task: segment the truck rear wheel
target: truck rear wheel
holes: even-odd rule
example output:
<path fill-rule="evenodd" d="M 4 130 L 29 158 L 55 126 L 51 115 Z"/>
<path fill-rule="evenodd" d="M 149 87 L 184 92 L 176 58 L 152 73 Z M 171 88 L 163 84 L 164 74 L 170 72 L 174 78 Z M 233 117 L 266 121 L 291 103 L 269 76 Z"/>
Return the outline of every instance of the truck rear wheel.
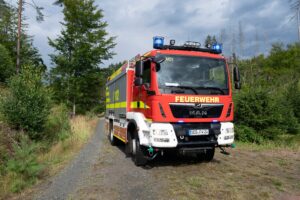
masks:
<path fill-rule="evenodd" d="M 140 145 L 139 139 L 137 133 L 136 136 L 134 139 L 133 138 L 131 143 L 132 145 L 132 157 L 134 162 L 136 166 L 144 166 L 147 162 L 147 160 L 144 154 L 142 147 Z"/>
<path fill-rule="evenodd" d="M 115 146 L 117 141 L 116 140 L 116 139 L 113 134 L 113 125 L 110 121 L 109 128 L 109 140 L 112 146 Z"/>

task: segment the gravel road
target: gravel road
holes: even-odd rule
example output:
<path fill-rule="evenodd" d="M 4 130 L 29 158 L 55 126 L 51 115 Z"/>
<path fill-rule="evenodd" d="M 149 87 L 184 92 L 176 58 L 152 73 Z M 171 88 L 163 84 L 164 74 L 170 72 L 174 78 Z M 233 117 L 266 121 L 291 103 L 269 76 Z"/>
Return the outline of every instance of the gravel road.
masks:
<path fill-rule="evenodd" d="M 251 149 L 250 147 L 243 147 L 230 150 L 231 155 L 227 156 L 221 154 L 217 150 L 214 160 L 209 163 L 200 162 L 191 157 L 184 157 L 170 156 L 159 157 L 149 165 L 143 168 L 135 166 L 131 159 L 127 157 L 124 152 L 124 146 L 111 146 L 104 131 L 104 121 L 103 119 L 98 122 L 95 134 L 74 160 L 59 174 L 55 177 L 34 191 L 41 191 L 36 194 L 34 199 L 82 199 L 109 200 L 120 199 L 124 200 L 165 199 L 256 199 L 300 199 L 300 154 L 299 150 L 278 149 L 262 150 Z"/>
<path fill-rule="evenodd" d="M 96 128 L 96 132 L 74 160 L 59 174 L 43 185 L 41 186 L 40 193 L 37 194 L 34 199 L 41 200 L 80 199 L 152 199 L 156 197 L 156 191 L 161 189 L 159 184 L 151 172 L 142 168 L 137 168 L 130 158 L 126 158 L 123 147 L 111 147 L 104 131 L 104 120 L 100 120 Z"/>
<path fill-rule="evenodd" d="M 91 172 L 92 167 L 97 161 L 100 155 L 101 140 L 104 136 L 102 133 L 104 125 L 104 121 L 102 119 L 98 124 L 96 129 L 96 133 L 92 137 L 88 143 L 81 151 L 77 156 L 61 173 L 54 177 L 48 182 L 42 186 L 41 193 L 37 194 L 35 199 L 39 200 L 62 199 L 67 199 L 69 195 L 76 191 L 76 188 L 83 184 L 83 180 L 88 175 L 86 174 Z"/>

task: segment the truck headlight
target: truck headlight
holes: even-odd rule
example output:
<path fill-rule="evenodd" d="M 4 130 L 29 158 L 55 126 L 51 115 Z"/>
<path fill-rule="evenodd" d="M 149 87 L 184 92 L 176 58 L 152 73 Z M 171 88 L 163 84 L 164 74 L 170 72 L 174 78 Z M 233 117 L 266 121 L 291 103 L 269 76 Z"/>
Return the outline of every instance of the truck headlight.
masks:
<path fill-rule="evenodd" d="M 231 128 L 227 128 L 225 129 L 227 134 L 234 134 L 234 128 L 233 127 Z"/>

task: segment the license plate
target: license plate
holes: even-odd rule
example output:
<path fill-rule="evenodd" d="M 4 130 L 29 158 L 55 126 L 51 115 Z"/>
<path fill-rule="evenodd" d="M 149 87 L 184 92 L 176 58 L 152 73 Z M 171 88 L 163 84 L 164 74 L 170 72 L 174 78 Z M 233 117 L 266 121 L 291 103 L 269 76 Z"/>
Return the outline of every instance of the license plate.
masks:
<path fill-rule="evenodd" d="M 189 136 L 196 136 L 209 135 L 209 129 L 196 129 L 192 130 L 189 130 Z"/>

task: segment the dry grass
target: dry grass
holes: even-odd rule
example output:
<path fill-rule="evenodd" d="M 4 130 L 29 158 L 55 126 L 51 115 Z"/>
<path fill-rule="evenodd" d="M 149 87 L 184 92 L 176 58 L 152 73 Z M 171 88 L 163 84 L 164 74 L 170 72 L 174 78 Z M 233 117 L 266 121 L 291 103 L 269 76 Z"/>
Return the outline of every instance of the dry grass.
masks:
<path fill-rule="evenodd" d="M 38 161 L 46 166 L 44 173 L 39 182 L 41 182 L 46 178 L 54 175 L 60 171 L 63 167 L 67 165 L 70 160 L 78 153 L 83 146 L 89 139 L 94 132 L 98 119 L 95 117 L 77 116 L 71 120 L 71 134 L 68 138 L 63 141 L 60 141 L 51 147 L 49 151 L 42 153 L 38 154 Z M 7 199 L 8 197 L 12 199 L 23 199 L 22 197 L 32 193 L 32 188 L 28 188 L 21 193 L 12 196 L 10 189 L 14 179 L 13 175 L 7 174 L 1 177 L 0 178 L 0 199 Z"/>
<path fill-rule="evenodd" d="M 70 137 L 63 141 L 61 141 L 56 144 L 46 153 L 39 156 L 39 161 L 43 163 L 47 163 L 48 165 L 47 173 L 51 176 L 55 174 L 65 166 L 79 151 L 82 147 L 88 141 L 90 137 L 93 133 L 97 122 L 97 118 L 89 118 L 85 116 L 77 116 L 71 120 L 71 127 L 72 133 Z"/>
<path fill-rule="evenodd" d="M 168 194 L 175 199 L 273 199 L 281 195 L 284 200 L 287 194 L 297 200 L 300 196 L 300 189 L 299 185 L 300 177 L 299 172 L 300 166 L 299 151 L 280 149 L 258 150 L 251 150 L 244 146 L 243 149 L 238 149 L 232 150 L 230 156 L 225 156 L 216 152 L 216 158 L 210 163 L 197 163 L 199 164 L 176 166 L 172 171 L 165 169 L 164 179 L 168 187 Z"/>

